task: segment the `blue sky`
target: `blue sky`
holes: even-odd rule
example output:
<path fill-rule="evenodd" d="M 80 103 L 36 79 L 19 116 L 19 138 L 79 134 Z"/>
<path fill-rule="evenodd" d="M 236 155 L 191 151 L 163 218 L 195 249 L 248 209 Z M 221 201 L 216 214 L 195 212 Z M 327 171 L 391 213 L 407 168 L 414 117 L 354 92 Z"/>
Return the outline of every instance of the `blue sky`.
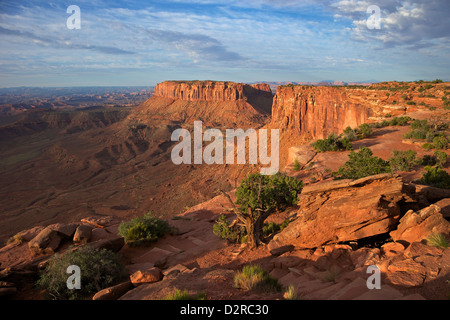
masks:
<path fill-rule="evenodd" d="M 20 1 L 1 0 L 0 5 L 0 87 L 29 86 L 119 86 L 154 85 L 165 80 L 224 80 L 244 82 L 261 81 L 306 81 L 339 80 L 349 82 L 365 81 L 450 79 L 450 18 L 450 0 L 409 1 L 387 0 L 215 0 L 124 1 L 120 0 Z M 78 5 L 81 11 L 81 29 L 68 30 L 65 22 L 70 15 L 65 11 L 69 5 Z M 371 4 L 380 7 L 380 29 L 369 29 L 366 24 L 371 14 L 366 11 Z"/>

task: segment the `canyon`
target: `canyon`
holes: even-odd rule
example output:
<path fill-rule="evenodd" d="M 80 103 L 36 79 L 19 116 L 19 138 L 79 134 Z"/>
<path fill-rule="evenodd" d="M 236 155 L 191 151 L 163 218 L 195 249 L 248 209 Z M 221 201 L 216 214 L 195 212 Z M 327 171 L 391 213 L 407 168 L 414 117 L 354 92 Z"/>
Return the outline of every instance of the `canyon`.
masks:
<path fill-rule="evenodd" d="M 419 119 L 448 119 L 449 115 L 443 104 L 449 83 L 439 83 L 425 90 L 423 83 L 382 83 L 369 86 L 335 86 L 279 85 L 274 96 L 267 84 L 249 84 L 221 81 L 165 81 L 157 85 L 151 98 L 135 107 L 56 112 L 31 109 L 13 118 L 3 119 L 0 126 L 0 203 L 1 207 L 0 244 L 22 231 L 24 243 L 13 242 L 0 249 L 0 267 L 22 274 L 23 270 L 37 272 L 38 264 L 50 256 L 36 255 L 28 249 L 28 243 L 47 227 L 59 234 L 61 225 L 95 225 L 94 245 L 112 245 L 123 254 L 131 273 L 147 270 L 150 264 L 162 270 L 164 280 L 138 287 L 120 295 L 124 299 L 155 299 L 182 284 L 196 290 L 205 285 L 211 290 L 210 297 L 220 299 L 249 299 L 230 285 L 232 271 L 251 261 L 258 261 L 283 283 L 294 283 L 298 289 L 307 290 L 311 298 L 324 297 L 333 289 L 336 298 L 351 291 L 352 286 L 361 286 L 361 271 L 371 263 L 378 263 L 388 276 L 389 294 L 397 298 L 408 297 L 430 279 L 418 298 L 433 298 L 432 287 L 436 283 L 445 290 L 442 274 L 429 266 L 436 262 L 447 273 L 448 250 L 431 250 L 426 262 L 421 254 L 411 250 L 427 250 L 423 243 L 424 237 L 415 238 L 394 232 L 407 230 L 411 219 L 401 218 L 430 215 L 448 232 L 448 227 L 441 218 L 448 208 L 445 204 L 448 194 L 423 188 L 414 183 L 421 172 L 402 173 L 398 176 L 382 176 L 355 182 L 344 181 L 342 186 L 319 174 L 327 169 L 335 170 L 347 160 L 348 152 L 316 153 L 310 143 L 334 133 L 340 134 L 348 126 L 355 128 L 364 123 L 378 122 L 400 114 Z M 212 224 L 223 213 L 229 214 L 229 206 L 218 190 L 232 192 L 244 177 L 261 169 L 257 164 L 215 165 L 173 164 L 170 154 L 176 143 L 169 138 L 178 129 L 194 132 L 194 121 L 202 121 L 205 128 L 280 129 L 280 170 L 305 182 L 305 191 L 300 197 L 299 207 L 279 213 L 281 221 L 290 217 L 295 220 L 269 244 L 253 252 L 240 245 L 231 245 L 212 234 Z M 125 245 L 117 233 L 119 223 L 150 211 L 177 227 L 179 231 L 146 248 L 135 249 Z M 419 145 L 401 139 L 407 127 L 376 128 L 373 136 L 354 143 L 356 149 L 368 145 L 378 157 L 388 158 L 392 150 L 414 150 L 421 156 L 430 153 Z M 350 242 L 390 233 L 397 239 L 383 248 L 353 248 Z M 317 280 L 334 265 L 338 265 L 344 279 L 326 287 Z M 19 288 L 27 288 L 18 298 L 42 298 L 19 279 Z M 54 250 L 61 253 L 69 247 L 70 241 L 65 236 Z M 408 265 L 421 270 L 420 279 L 408 272 Z M 280 295 L 264 296 L 253 295 L 249 298 L 280 299 Z M 336 234 L 327 221 L 344 226 Z M 294 160 L 301 159 L 301 171 L 293 170 Z M 416 281 L 412 288 L 405 289 L 408 276 Z M 358 216 L 352 214 L 352 206 L 359 206 Z M 174 267 L 180 276 L 169 275 Z M 432 207 L 439 201 L 444 201 L 440 207 Z M 416 206 L 405 208 L 405 202 Z M 362 292 L 365 298 L 371 293 Z"/>

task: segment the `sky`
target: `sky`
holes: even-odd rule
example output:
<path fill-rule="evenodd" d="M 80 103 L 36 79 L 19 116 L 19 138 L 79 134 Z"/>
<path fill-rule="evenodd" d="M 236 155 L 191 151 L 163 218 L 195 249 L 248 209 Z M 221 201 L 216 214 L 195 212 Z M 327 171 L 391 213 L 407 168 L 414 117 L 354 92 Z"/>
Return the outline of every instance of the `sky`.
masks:
<path fill-rule="evenodd" d="M 212 80 L 244 82 L 269 81 L 317 81 L 330 80 L 350 82 L 383 81 L 450 80 L 450 0 L 405 1 L 393 0 L 172 0 L 165 1 L 83 0 L 58 1 L 13 0 L 0 0 L 0 87 L 33 86 L 151 86 L 166 80 Z M 79 21 L 74 19 L 74 11 L 66 12 L 70 5 L 76 5 L 80 10 Z M 70 28 L 80 21 L 80 29 Z"/>

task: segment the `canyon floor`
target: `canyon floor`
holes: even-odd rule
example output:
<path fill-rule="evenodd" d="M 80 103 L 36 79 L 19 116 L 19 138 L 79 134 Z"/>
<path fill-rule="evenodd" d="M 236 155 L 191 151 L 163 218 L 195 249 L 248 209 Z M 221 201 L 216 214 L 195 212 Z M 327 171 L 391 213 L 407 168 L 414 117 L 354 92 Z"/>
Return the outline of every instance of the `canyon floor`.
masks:
<path fill-rule="evenodd" d="M 274 254 L 265 243 L 255 250 L 249 250 L 246 245 L 230 244 L 212 234 L 213 225 L 221 213 L 232 217 L 229 204 L 223 196 L 216 196 L 177 213 L 178 218 L 166 217 L 172 226 L 177 227 L 177 234 L 166 236 L 150 246 L 138 248 L 125 245 L 119 250 L 130 274 L 138 270 L 145 270 L 157 267 L 164 275 L 161 281 L 143 284 L 125 291 L 118 298 L 126 300 L 162 299 L 175 289 L 186 289 L 193 293 L 205 292 L 208 299 L 214 300 L 219 299 L 243 300 L 248 299 L 283 299 L 283 292 L 269 293 L 250 293 L 233 287 L 233 275 L 246 264 L 259 264 L 283 285 L 293 285 L 301 299 L 389 299 L 448 299 L 450 288 L 448 283 L 450 268 L 450 255 L 448 250 L 428 246 L 419 241 L 409 246 L 400 247 L 387 237 L 382 244 L 371 243 L 354 247 L 348 244 L 332 244 L 313 249 L 292 249 Z M 11 268 L 11 281 L 16 281 L 17 293 L 12 299 L 43 299 L 42 292 L 36 291 L 30 281 L 37 275 L 29 271 L 50 257 L 32 255 L 26 242 L 20 243 L 14 242 L 0 249 L 0 268 Z M 370 147 L 375 155 L 387 159 L 393 150 L 416 150 L 419 157 L 433 152 L 423 150 L 420 144 L 412 144 L 402 139 L 402 135 L 408 131 L 409 127 L 390 127 L 375 129 L 372 136 L 354 143 L 355 149 L 365 146 Z M 304 181 L 306 185 L 318 185 L 332 178 L 316 174 L 327 169 L 336 170 L 347 161 L 349 152 L 317 153 L 310 161 L 309 170 L 293 171 L 293 158 L 284 167 L 287 173 Z M 73 210 L 69 220 L 60 222 L 75 222 L 92 215 L 99 217 L 112 217 L 110 222 L 100 227 L 93 242 L 105 239 L 116 239 L 118 223 L 128 216 L 120 214 L 120 205 L 114 211 L 109 207 L 93 210 L 82 210 Z M 371 263 L 382 267 L 382 290 L 368 290 L 366 282 L 368 277 L 367 268 Z M 43 199 L 29 199 L 30 205 L 41 209 L 35 213 L 42 212 L 42 205 L 56 206 L 65 195 L 55 188 L 48 191 L 48 196 Z M 15 232 L 40 224 L 45 225 L 58 221 L 40 215 L 27 224 L 15 225 Z M 126 180 L 117 180 L 112 177 L 102 177 L 100 172 L 89 179 L 98 179 L 98 185 L 105 189 L 108 184 L 121 183 L 127 188 Z M 268 220 L 282 222 L 302 206 L 299 202 L 298 206 L 272 216 Z M 209 175 L 202 170 L 196 181 L 201 181 L 198 185 L 191 180 L 186 187 L 191 194 L 198 188 L 202 188 L 209 183 L 201 180 L 201 175 Z M 414 171 L 400 174 L 406 184 L 421 177 L 422 167 Z M 421 110 L 407 115 L 419 119 L 427 119 L 435 112 Z M 81 196 L 75 193 L 71 196 L 95 201 L 94 189 L 86 189 Z M 20 179 L 21 172 L 34 169 L 25 165 L 11 173 L 11 179 Z M 157 176 L 144 177 L 137 170 L 129 174 L 127 179 L 157 179 Z M 233 181 L 242 175 L 234 173 L 227 182 L 229 191 L 233 189 Z M 116 205 L 123 202 L 123 208 L 129 206 L 124 194 L 121 201 L 110 201 Z M 12 215 L 1 216 L 11 225 Z M 420 285 L 413 282 L 418 275 L 422 278 Z M 64 251 L 70 245 L 66 242 L 59 250 Z M 441 211 L 448 211 L 450 204 L 446 203 Z M 44 143 L 44 137 L 39 137 L 35 143 Z M 143 164 L 136 161 L 136 168 L 142 168 Z M 450 166 L 448 161 L 445 170 L 450 173 Z M 167 175 L 168 168 L 162 167 L 163 173 Z M 162 192 L 170 192 L 169 184 Z M 224 171 L 216 173 L 223 176 L 228 173 Z M 114 190 L 109 197 L 114 200 Z M 181 178 L 175 184 L 184 183 Z M 28 184 L 27 188 L 39 188 Z M 175 170 L 174 176 L 181 174 Z M 165 206 L 163 201 L 158 206 Z M 3 190 L 8 187 L 4 183 Z"/>

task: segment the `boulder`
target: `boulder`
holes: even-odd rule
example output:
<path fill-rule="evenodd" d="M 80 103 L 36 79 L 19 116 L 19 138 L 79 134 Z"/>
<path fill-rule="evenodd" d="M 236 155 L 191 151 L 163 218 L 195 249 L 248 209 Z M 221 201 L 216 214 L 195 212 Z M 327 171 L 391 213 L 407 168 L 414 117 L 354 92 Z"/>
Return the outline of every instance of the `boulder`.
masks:
<path fill-rule="evenodd" d="M 81 222 L 87 224 L 91 225 L 97 228 L 104 228 L 116 224 L 120 222 L 118 218 L 113 216 L 92 216 L 81 219 Z"/>
<path fill-rule="evenodd" d="M 93 296 L 92 300 L 116 300 L 118 299 L 125 294 L 125 293 L 134 288 L 133 283 L 132 285 L 131 281 L 127 281 L 108 288 L 106 288 L 100 291 Z"/>
<path fill-rule="evenodd" d="M 405 244 L 409 244 L 413 242 L 419 242 L 434 234 L 441 234 L 448 237 L 450 236 L 450 223 L 446 220 L 445 220 L 440 212 L 440 206 L 432 205 L 416 212 L 409 210 L 400 220 L 400 222 L 396 230 L 389 233 L 394 241 L 401 242 Z"/>
<path fill-rule="evenodd" d="M 38 254 L 44 253 L 49 251 L 54 253 L 59 246 L 61 241 L 61 237 L 58 232 L 49 227 L 46 227 L 28 243 L 29 248 L 33 253 Z"/>
<path fill-rule="evenodd" d="M 401 216 L 400 205 L 404 201 L 413 199 L 399 176 L 391 174 L 381 174 L 356 180 L 344 180 L 332 181 L 305 187 L 299 197 L 300 208 L 294 221 L 289 224 L 283 231 L 274 236 L 268 247 L 271 250 L 290 244 L 298 248 L 316 248 L 325 244 L 336 243 L 356 240 L 389 232 L 395 228 Z"/>
<path fill-rule="evenodd" d="M 436 206 L 440 207 L 441 211 L 440 211 L 444 218 L 448 220 L 449 218 L 450 220 L 450 198 L 446 198 L 434 203 Z"/>
<path fill-rule="evenodd" d="M 162 280 L 163 276 L 163 275 L 162 271 L 158 268 L 157 267 L 153 267 L 144 271 L 139 270 L 134 273 L 130 276 L 130 280 L 133 285 L 137 286 L 141 285 L 145 283 L 151 283 L 156 282 Z"/>
<path fill-rule="evenodd" d="M 63 238 L 68 239 L 72 239 L 73 236 L 78 226 L 79 225 L 74 223 L 72 224 L 55 223 L 47 227 L 55 231 Z"/>
<path fill-rule="evenodd" d="M 92 228 L 94 227 L 87 225 L 79 225 L 76 230 L 73 238 L 73 242 L 77 244 L 83 244 L 87 243 L 90 239 L 92 235 Z"/>

